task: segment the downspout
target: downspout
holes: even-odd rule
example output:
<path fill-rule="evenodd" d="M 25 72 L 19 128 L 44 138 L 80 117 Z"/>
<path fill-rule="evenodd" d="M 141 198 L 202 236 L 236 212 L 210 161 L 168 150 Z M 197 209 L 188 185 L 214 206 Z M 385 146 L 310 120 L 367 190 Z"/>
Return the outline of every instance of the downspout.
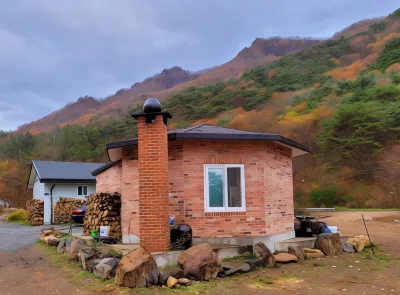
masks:
<path fill-rule="evenodd" d="M 51 208 L 51 223 L 54 223 L 53 206 L 53 190 L 56 184 L 55 182 L 55 178 L 54 181 L 54 182 L 50 190 L 50 194 Z"/>

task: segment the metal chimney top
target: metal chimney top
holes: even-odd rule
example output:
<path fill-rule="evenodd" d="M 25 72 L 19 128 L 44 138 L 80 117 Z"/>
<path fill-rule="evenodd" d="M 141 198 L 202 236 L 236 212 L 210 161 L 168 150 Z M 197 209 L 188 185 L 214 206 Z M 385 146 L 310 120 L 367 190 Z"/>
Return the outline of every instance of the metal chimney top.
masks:
<path fill-rule="evenodd" d="M 164 123 L 167 124 L 167 122 L 168 118 L 172 118 L 171 114 L 168 112 L 162 112 L 162 108 L 161 104 L 158 99 L 154 98 L 148 98 L 145 102 L 143 106 L 143 113 L 132 114 L 131 116 L 135 119 L 137 119 L 140 117 L 145 117 L 146 121 L 146 123 L 150 123 L 154 122 L 156 116 L 162 116 L 163 118 Z"/>

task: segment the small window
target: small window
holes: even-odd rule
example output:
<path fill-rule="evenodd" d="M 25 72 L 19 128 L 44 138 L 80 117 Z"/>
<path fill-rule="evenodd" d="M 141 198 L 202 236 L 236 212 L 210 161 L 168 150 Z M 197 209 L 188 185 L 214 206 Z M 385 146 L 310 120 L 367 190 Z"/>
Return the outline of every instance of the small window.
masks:
<path fill-rule="evenodd" d="M 78 196 L 85 196 L 86 198 L 87 194 L 88 190 L 87 191 L 87 186 L 78 186 Z"/>
<path fill-rule="evenodd" d="M 237 164 L 217 165 L 213 165 L 205 165 L 205 208 L 206 212 L 237 211 L 246 211 L 245 200 L 244 169 L 244 165 Z"/>

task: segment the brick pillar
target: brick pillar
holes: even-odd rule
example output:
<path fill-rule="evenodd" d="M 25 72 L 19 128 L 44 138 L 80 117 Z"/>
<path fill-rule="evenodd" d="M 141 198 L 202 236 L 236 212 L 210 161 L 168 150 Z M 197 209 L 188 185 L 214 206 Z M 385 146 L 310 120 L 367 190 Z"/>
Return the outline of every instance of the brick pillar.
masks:
<path fill-rule="evenodd" d="M 169 219 L 168 206 L 168 149 L 167 126 L 164 121 L 164 116 L 161 114 L 154 114 L 153 122 L 147 123 L 145 115 L 138 117 L 138 151 L 139 173 L 139 205 L 140 227 L 140 244 L 147 250 L 151 252 L 159 252 L 168 250 L 170 245 L 170 229 L 168 223 Z"/>

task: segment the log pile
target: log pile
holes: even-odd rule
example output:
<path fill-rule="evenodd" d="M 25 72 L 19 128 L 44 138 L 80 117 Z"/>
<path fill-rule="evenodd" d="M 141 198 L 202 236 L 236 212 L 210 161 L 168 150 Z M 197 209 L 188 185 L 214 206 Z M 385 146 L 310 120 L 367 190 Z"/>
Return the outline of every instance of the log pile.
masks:
<path fill-rule="evenodd" d="M 57 202 L 54 209 L 54 223 L 57 224 L 69 223 L 71 220 L 72 210 L 79 209 L 84 205 L 86 204 L 86 200 L 81 199 L 67 198 L 60 198 Z"/>
<path fill-rule="evenodd" d="M 34 227 L 35 226 L 43 225 L 44 215 L 44 201 L 40 200 L 32 199 L 33 200 L 28 200 L 26 204 L 28 212 L 28 219 L 31 223 Z"/>
<path fill-rule="evenodd" d="M 117 193 L 112 194 L 104 193 L 96 193 L 89 196 L 87 200 L 86 213 L 84 221 L 84 233 L 89 235 L 91 230 L 99 231 L 100 226 L 110 226 L 110 230 L 109 235 L 119 239 L 122 237 L 121 230 L 121 195 Z"/>

